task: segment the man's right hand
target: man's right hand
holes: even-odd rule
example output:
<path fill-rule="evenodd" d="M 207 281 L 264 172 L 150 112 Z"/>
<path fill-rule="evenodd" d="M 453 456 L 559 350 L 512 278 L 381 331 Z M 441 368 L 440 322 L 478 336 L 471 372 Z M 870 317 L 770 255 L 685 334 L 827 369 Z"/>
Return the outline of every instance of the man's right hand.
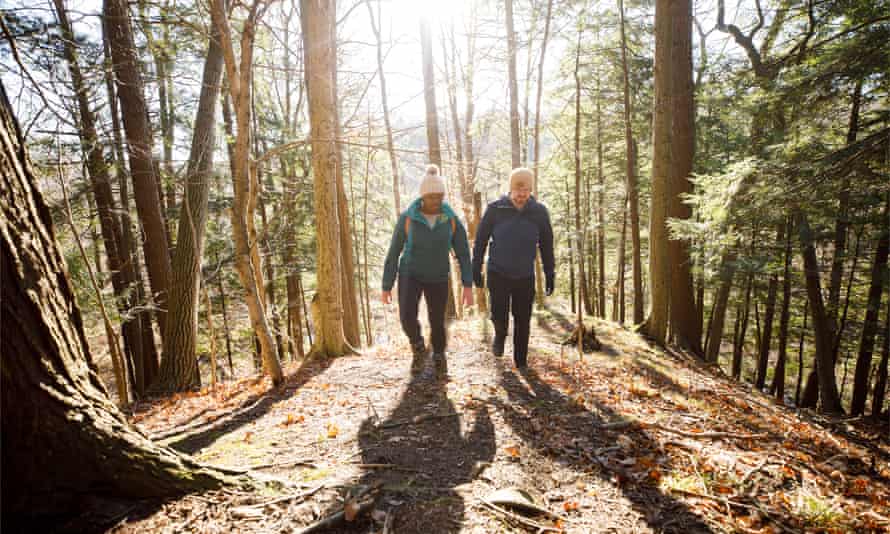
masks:
<path fill-rule="evenodd" d="M 385 304 L 390 304 L 392 300 L 392 292 L 390 291 L 382 291 L 381 295 L 381 299 L 384 305 Z"/>

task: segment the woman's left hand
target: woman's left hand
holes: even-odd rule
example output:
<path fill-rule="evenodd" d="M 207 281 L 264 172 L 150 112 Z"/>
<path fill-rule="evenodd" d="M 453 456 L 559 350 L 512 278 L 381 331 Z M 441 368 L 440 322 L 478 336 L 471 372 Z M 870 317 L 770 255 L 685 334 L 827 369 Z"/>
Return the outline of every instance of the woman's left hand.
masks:
<path fill-rule="evenodd" d="M 463 287 L 462 300 L 464 306 L 473 306 L 474 300 L 473 291 L 471 287 Z"/>

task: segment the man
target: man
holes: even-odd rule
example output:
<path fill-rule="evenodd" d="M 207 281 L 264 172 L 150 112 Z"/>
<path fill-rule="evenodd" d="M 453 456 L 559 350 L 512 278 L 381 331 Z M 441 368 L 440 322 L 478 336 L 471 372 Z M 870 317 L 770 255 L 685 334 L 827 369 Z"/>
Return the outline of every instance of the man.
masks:
<path fill-rule="evenodd" d="M 482 264 L 486 249 L 491 241 L 487 267 L 491 317 L 495 333 L 491 349 L 494 355 L 502 357 L 508 328 L 508 311 L 512 312 L 514 323 L 513 339 L 514 345 L 514 362 L 517 368 L 526 368 L 531 314 L 535 292 L 534 267 L 536 248 L 540 249 L 546 281 L 546 295 L 551 295 L 554 289 L 555 278 L 554 269 L 553 234 L 547 208 L 530 195 L 534 184 L 534 174 L 528 168 L 516 168 L 510 173 L 509 192 L 488 205 L 478 229 L 473 252 L 473 277 L 477 287 L 483 287 Z"/>
<path fill-rule="evenodd" d="M 446 343 L 445 314 L 448 292 L 448 280 L 450 267 L 449 252 L 453 248 L 460 264 L 464 304 L 470 307 L 473 303 L 472 282 L 469 247 L 465 228 L 449 205 L 444 200 L 446 189 L 437 165 L 429 165 L 420 186 L 419 197 L 401 214 L 395 227 L 385 262 L 382 286 L 382 301 L 386 304 L 391 303 L 391 291 L 398 274 L 398 297 L 401 326 L 411 345 L 415 360 L 426 355 L 426 348 L 417 317 L 421 294 L 426 299 L 433 357 L 437 364 L 444 363 Z"/>

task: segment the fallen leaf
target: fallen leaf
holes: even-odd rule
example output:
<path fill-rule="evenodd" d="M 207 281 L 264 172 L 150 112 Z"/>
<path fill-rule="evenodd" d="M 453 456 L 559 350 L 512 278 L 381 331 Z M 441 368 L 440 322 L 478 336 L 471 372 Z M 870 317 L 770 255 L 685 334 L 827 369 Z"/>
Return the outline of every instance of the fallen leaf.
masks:
<path fill-rule="evenodd" d="M 520 455 L 520 451 L 518 446 L 513 445 L 505 448 L 505 451 L 510 457 L 519 459 Z"/>
<path fill-rule="evenodd" d="M 337 425 L 333 423 L 329 423 L 327 426 L 327 438 L 332 439 L 336 438 L 339 432 Z"/>
<path fill-rule="evenodd" d="M 578 510 L 579 506 L 578 502 L 573 500 L 571 500 L 563 503 L 563 509 L 567 512 Z"/>
<path fill-rule="evenodd" d="M 253 433 L 249 431 L 247 433 L 246 431 L 243 441 L 246 443 L 250 443 Z"/>

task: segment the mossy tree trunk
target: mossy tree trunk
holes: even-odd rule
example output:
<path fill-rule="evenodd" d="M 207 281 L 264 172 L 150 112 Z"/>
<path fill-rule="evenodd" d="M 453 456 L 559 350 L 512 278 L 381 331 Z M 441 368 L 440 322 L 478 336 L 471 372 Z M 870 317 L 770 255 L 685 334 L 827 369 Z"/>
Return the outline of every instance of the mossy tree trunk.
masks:
<path fill-rule="evenodd" d="M 0 329 L 18 334 L 0 336 L 0 390 L 2 394 L 2 465 L 3 529 L 25 528 L 34 530 L 83 512 L 83 497 L 93 494 L 118 499 L 165 498 L 196 490 L 219 487 L 227 481 L 223 474 L 204 468 L 175 451 L 156 445 L 129 424 L 107 395 L 89 351 L 80 314 L 53 229 L 51 217 L 29 164 L 20 131 L 12 116 L 4 88 L 0 85 L 0 262 L 2 281 Z"/>

